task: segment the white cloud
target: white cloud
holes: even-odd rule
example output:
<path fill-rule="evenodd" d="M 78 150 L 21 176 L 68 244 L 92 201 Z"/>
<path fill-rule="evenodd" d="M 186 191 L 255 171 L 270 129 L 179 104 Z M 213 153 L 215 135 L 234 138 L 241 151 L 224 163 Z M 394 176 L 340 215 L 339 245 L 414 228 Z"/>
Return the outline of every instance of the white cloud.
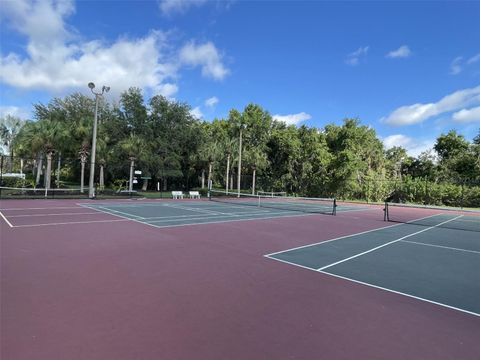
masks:
<path fill-rule="evenodd" d="M 213 96 L 205 101 L 205 106 L 211 108 L 215 107 L 218 104 L 219 100 L 216 96 Z"/>
<path fill-rule="evenodd" d="M 452 62 L 450 66 L 450 74 L 455 75 L 459 74 L 463 69 L 462 68 L 462 63 L 463 57 L 456 57 Z"/>
<path fill-rule="evenodd" d="M 468 109 L 463 109 L 457 112 L 455 112 L 452 116 L 455 122 L 466 123 L 476 122 L 480 122 L 480 106 Z"/>
<path fill-rule="evenodd" d="M 389 52 L 386 56 L 388 58 L 406 58 L 410 56 L 411 55 L 411 51 L 408 46 L 404 45 L 402 45 L 397 49 Z"/>
<path fill-rule="evenodd" d="M 172 98 L 174 94 L 178 92 L 178 87 L 176 84 L 168 83 L 164 83 L 166 84 L 161 84 L 154 88 L 155 93 L 161 95 L 165 96 L 167 98 Z"/>
<path fill-rule="evenodd" d="M 213 43 L 209 42 L 198 45 L 192 41 L 184 46 L 180 51 L 179 56 L 181 63 L 193 66 L 201 66 L 202 70 L 202 75 L 218 80 L 221 80 L 229 74 L 229 70 L 224 66 L 221 60 L 222 57 L 216 48 Z"/>
<path fill-rule="evenodd" d="M 0 106 L 0 118 L 3 118 L 8 115 L 16 117 L 23 119 L 28 119 L 32 116 L 28 110 L 18 107 L 14 106 Z"/>
<path fill-rule="evenodd" d="M 480 86 L 468 89 L 460 90 L 446 96 L 437 102 L 424 104 L 419 103 L 400 107 L 395 110 L 387 116 L 381 119 L 382 122 L 392 125 L 399 126 L 420 123 L 430 118 L 447 112 L 456 111 L 472 105 L 480 104 Z"/>
<path fill-rule="evenodd" d="M 387 137 L 382 140 L 386 149 L 398 146 L 406 149 L 408 154 L 415 157 L 419 155 L 423 152 L 433 148 L 436 140 L 428 139 L 415 139 L 402 134 L 395 134 Z"/>
<path fill-rule="evenodd" d="M 468 59 L 467 64 L 472 64 L 477 62 L 480 61 L 480 53 L 477 54 Z"/>
<path fill-rule="evenodd" d="M 277 121 L 280 121 L 285 123 L 288 125 L 296 125 L 303 121 L 311 119 L 311 115 L 308 114 L 304 112 L 299 113 L 287 115 L 273 115 L 273 119 Z"/>
<path fill-rule="evenodd" d="M 166 87 L 165 80 L 175 76 L 177 69 L 173 61 L 166 59 L 162 53 L 167 41 L 167 34 L 157 31 L 153 31 L 145 37 L 136 39 L 119 38 L 115 43 L 105 43 L 101 41 L 83 41 L 78 39 L 68 29 L 63 19 L 74 12 L 73 1 L 41 1 L 19 0 L 5 3 L 5 14 L 12 26 L 28 38 L 25 57 L 12 53 L 0 58 L 0 81 L 13 87 L 25 89 L 38 89 L 58 92 L 67 89 L 84 89 L 89 81 L 110 86 L 114 92 L 119 93 L 133 86 L 152 89 Z M 169 87 L 167 92 L 172 93 L 173 88 Z"/>
<path fill-rule="evenodd" d="M 200 108 L 201 107 L 197 107 L 193 108 L 190 112 L 191 115 L 198 119 L 202 119 L 203 118 L 203 114 Z"/>
<path fill-rule="evenodd" d="M 176 13 L 184 13 L 192 7 L 198 7 L 203 5 L 207 3 L 207 0 L 160 0 L 159 5 L 161 12 L 165 15 L 170 15 Z"/>
<path fill-rule="evenodd" d="M 73 1 L 46 1 L 18 0 L 3 2 L 0 22 L 6 22 L 15 30 L 25 35 L 27 39 L 26 56 L 13 53 L 0 55 L 0 82 L 13 87 L 28 90 L 44 90 L 56 93 L 75 90 L 88 91 L 87 84 L 92 81 L 99 85 L 110 85 L 114 97 L 132 86 L 142 88 L 147 91 L 171 97 L 179 90 L 175 83 L 182 64 L 177 57 L 179 52 L 170 43 L 169 34 L 159 31 L 153 31 L 140 38 L 121 37 L 111 43 L 98 40 L 88 41 L 82 40 L 64 20 L 75 12 Z M 192 42 L 182 49 L 185 62 L 191 65 L 202 65 L 202 74 L 218 79 L 224 77 L 228 72 L 221 62 L 221 58 L 213 43 L 209 42 L 197 47 Z"/>
<path fill-rule="evenodd" d="M 347 57 L 345 61 L 346 64 L 353 66 L 358 65 L 361 59 L 366 57 L 369 49 L 369 45 L 365 47 L 361 47 L 355 51 L 347 55 Z"/>

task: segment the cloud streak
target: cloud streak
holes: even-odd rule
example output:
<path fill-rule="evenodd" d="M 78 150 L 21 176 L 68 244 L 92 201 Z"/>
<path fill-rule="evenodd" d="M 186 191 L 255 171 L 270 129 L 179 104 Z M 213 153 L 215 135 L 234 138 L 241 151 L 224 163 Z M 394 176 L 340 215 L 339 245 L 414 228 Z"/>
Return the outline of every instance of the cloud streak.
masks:
<path fill-rule="evenodd" d="M 410 55 L 411 57 L 411 51 L 408 46 L 404 45 L 402 45 L 397 49 L 389 52 L 386 56 L 388 58 L 408 58 Z"/>
<path fill-rule="evenodd" d="M 301 112 L 296 114 L 282 115 L 274 115 L 272 116 L 274 120 L 286 123 L 288 125 L 297 125 L 301 122 L 311 119 L 311 115 L 308 114 L 304 112 Z"/>
<path fill-rule="evenodd" d="M 207 0 L 160 0 L 159 5 L 160 11 L 165 15 L 171 15 L 177 13 L 183 14 L 187 12 L 191 8 L 195 7 L 199 7 L 207 3 Z"/>
<path fill-rule="evenodd" d="M 394 135 L 390 135 L 383 139 L 383 142 L 386 149 L 389 149 L 396 146 L 401 147 L 407 150 L 407 153 L 411 156 L 417 157 L 419 155 L 423 152 L 427 151 L 433 148 L 436 140 L 428 139 L 415 139 L 411 137 L 401 134 L 396 134 Z"/>
<path fill-rule="evenodd" d="M 455 113 L 454 113 L 452 117 L 455 122 L 462 123 L 467 123 L 480 122 L 480 106 L 468 109 L 463 109 Z"/>
<path fill-rule="evenodd" d="M 210 98 L 208 98 L 205 102 L 205 106 L 209 108 L 213 108 L 219 103 L 219 99 L 215 96 L 214 96 Z"/>
<path fill-rule="evenodd" d="M 367 54 L 368 54 L 369 46 L 364 46 L 366 47 L 361 47 L 359 48 L 355 51 L 347 55 L 347 58 L 345 59 L 345 63 L 349 65 L 354 66 L 358 65 L 362 59 L 366 58 Z"/>
<path fill-rule="evenodd" d="M 86 84 L 91 81 L 110 86 L 114 94 L 118 94 L 132 86 L 143 88 L 149 91 L 171 97 L 178 92 L 177 78 L 178 73 L 186 64 L 201 66 L 203 75 L 216 79 L 223 79 L 228 72 L 221 60 L 221 56 L 213 43 L 209 42 L 199 45 L 189 42 L 180 51 L 171 44 L 169 33 L 154 30 L 142 37 L 136 38 L 121 37 L 111 43 L 99 40 L 85 41 L 66 25 L 65 19 L 75 12 L 73 1 L 41 1 L 19 0 L 3 2 L 2 7 L 2 21 L 7 22 L 15 30 L 25 35 L 27 39 L 26 54 L 10 53 L 0 57 L 0 82 L 16 88 L 28 90 L 46 90 L 56 94 L 66 91 L 86 89 Z M 181 54 L 183 62 L 178 59 Z"/>
<path fill-rule="evenodd" d="M 387 116 L 381 119 L 381 121 L 387 124 L 396 126 L 409 125 L 421 123 L 428 119 L 441 114 L 453 111 L 459 111 L 470 106 L 480 104 L 480 86 L 472 88 L 457 91 L 444 97 L 435 103 L 428 103 L 424 104 L 420 103 L 399 107 Z"/>
<path fill-rule="evenodd" d="M 202 75 L 217 80 L 222 80 L 229 74 L 229 70 L 224 66 L 221 60 L 222 56 L 216 48 L 213 43 L 209 42 L 197 45 L 196 43 L 192 41 L 184 46 L 180 51 L 179 56 L 180 61 L 184 64 L 192 66 L 200 66 L 201 68 Z"/>

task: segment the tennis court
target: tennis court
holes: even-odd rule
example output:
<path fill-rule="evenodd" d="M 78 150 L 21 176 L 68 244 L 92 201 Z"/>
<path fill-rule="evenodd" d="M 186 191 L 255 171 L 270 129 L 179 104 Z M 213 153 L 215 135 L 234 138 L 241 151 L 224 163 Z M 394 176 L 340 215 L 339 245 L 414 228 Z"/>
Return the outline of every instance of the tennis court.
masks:
<path fill-rule="evenodd" d="M 49 359 L 61 357 L 72 359 L 193 359 L 276 359 L 349 358 L 390 359 L 420 358 L 427 359 L 474 359 L 480 351 L 480 270 L 479 215 L 475 213 L 390 206 L 384 222 L 384 206 L 335 202 L 331 200 L 228 196 L 220 194 L 212 200 L 10 200 L 0 202 L 2 303 L 5 356 L 17 359 Z"/>

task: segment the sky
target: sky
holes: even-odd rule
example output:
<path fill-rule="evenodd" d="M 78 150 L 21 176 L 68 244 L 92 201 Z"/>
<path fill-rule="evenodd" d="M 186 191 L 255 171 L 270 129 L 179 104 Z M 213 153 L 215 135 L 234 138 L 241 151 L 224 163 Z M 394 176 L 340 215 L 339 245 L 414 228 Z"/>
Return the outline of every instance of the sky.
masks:
<path fill-rule="evenodd" d="M 341 125 L 344 118 L 358 118 L 362 124 L 374 128 L 386 147 L 403 146 L 413 157 L 431 148 L 439 135 L 454 129 L 471 141 L 480 131 L 480 1 L 463 1 L 377 1 L 367 2 L 200 0 L 112 1 L 0 0 L 0 116 L 12 115 L 31 120 L 33 105 L 78 92 L 93 96 L 86 85 L 93 81 L 99 90 L 104 84 L 112 89 L 105 97 L 111 102 L 118 101 L 120 93 L 133 86 L 142 88 L 146 101 L 156 93 L 191 105 L 193 114 L 202 119 L 226 118 L 230 109 L 243 110 L 248 103 L 258 103 L 275 118 L 290 124 L 322 127 L 331 123 Z"/>

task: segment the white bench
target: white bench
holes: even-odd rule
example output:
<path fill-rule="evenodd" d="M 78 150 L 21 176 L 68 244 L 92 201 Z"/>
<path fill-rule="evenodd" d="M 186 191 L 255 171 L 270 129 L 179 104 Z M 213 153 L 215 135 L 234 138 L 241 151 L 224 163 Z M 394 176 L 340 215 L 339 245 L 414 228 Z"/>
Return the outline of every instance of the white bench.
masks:
<path fill-rule="evenodd" d="M 200 196 L 199 191 L 189 191 L 189 198 L 194 199 L 200 199 Z"/>
<path fill-rule="evenodd" d="M 184 195 L 182 191 L 174 191 L 170 192 L 172 193 L 172 198 L 175 199 L 183 199 L 184 197 Z"/>

